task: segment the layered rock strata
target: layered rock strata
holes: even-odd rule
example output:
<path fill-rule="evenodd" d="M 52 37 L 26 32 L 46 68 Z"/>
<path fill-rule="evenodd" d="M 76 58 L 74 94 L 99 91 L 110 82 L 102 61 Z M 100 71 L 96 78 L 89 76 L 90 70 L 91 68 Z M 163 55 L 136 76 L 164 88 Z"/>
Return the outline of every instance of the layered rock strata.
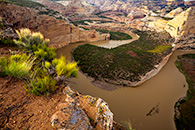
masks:
<path fill-rule="evenodd" d="M 184 36 L 190 35 L 195 33 L 195 26 L 194 22 L 195 16 L 195 7 L 191 7 L 189 8 L 173 18 L 172 20 L 165 20 L 161 18 L 159 18 L 151 22 L 137 22 L 136 26 L 134 27 L 140 30 L 151 30 L 162 31 L 164 30 L 168 32 L 172 37 L 176 38 L 176 40 L 179 39 Z"/>

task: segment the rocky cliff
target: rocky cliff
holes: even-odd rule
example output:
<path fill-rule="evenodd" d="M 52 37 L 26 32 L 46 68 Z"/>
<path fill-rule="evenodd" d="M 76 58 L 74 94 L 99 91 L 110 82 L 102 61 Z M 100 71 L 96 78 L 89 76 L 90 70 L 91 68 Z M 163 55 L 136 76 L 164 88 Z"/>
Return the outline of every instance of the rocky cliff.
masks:
<path fill-rule="evenodd" d="M 160 16 L 155 19 L 155 20 L 147 22 L 147 21 L 143 23 L 143 28 L 145 28 L 145 30 L 152 30 L 161 31 L 165 30 L 166 31 L 173 37 L 177 40 L 183 37 L 184 36 L 190 35 L 195 33 L 195 25 L 193 24 L 195 17 L 195 7 L 191 7 L 179 14 L 176 12 L 180 12 L 181 10 L 179 8 L 173 11 L 166 15 L 167 16 L 169 16 L 174 17 L 172 20 Z M 140 22 L 137 26 L 137 28 L 141 26 L 141 24 Z M 176 15 L 175 18 L 174 16 L 175 15 Z M 143 19 L 142 21 L 144 21 Z"/>
<path fill-rule="evenodd" d="M 103 100 L 101 98 L 97 98 L 87 95 L 83 95 L 71 89 L 69 88 L 71 87 L 66 87 L 63 92 L 66 96 L 65 102 L 63 103 L 58 104 L 56 113 L 51 117 L 52 126 L 58 129 L 79 129 L 81 128 L 85 130 L 90 130 L 94 128 L 94 129 L 99 130 L 112 130 L 113 128 L 113 114 L 110 110 L 107 103 Z"/>
<path fill-rule="evenodd" d="M 182 12 L 183 12 L 183 9 L 180 7 L 177 8 L 173 10 L 164 16 L 167 17 L 172 18 L 178 15 Z"/>
<path fill-rule="evenodd" d="M 177 16 L 172 20 L 170 20 L 167 24 L 165 28 L 166 31 L 169 32 L 172 37 L 180 38 L 179 37 L 181 36 L 195 33 L 195 25 L 193 24 L 195 16 L 195 7 L 190 7 L 190 8 L 183 12 Z"/>
<path fill-rule="evenodd" d="M 84 30 L 74 26 L 73 24 L 69 24 L 69 21 L 62 20 L 46 15 L 39 15 L 37 14 L 37 10 L 25 7 L 21 7 L 16 5 L 8 4 L 7 5 L 2 3 L 0 6 L 0 15 L 4 20 L 13 25 L 14 30 L 22 28 L 28 28 L 34 31 L 40 31 L 46 38 L 50 39 L 50 46 L 52 46 L 56 48 L 59 48 L 68 44 L 71 43 L 82 41 L 90 41 L 88 42 L 103 40 L 107 39 L 107 34 L 101 34 L 93 30 Z"/>

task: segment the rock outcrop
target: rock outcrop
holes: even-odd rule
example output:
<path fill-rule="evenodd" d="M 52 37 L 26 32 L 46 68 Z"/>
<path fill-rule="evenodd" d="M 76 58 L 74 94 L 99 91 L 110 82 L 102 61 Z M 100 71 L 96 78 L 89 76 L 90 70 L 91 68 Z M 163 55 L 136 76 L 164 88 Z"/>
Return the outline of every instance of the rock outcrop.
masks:
<path fill-rule="evenodd" d="M 169 21 L 166 26 L 165 29 L 168 33 L 169 32 L 172 37 L 179 37 L 183 35 L 195 33 L 195 25 L 193 23 L 195 16 L 195 7 L 190 7 L 190 8 L 183 12 L 179 15 L 174 18 L 174 19 Z"/>
<path fill-rule="evenodd" d="M 160 18 L 155 18 L 157 19 L 150 22 L 149 20 L 144 22 L 137 23 L 135 27 L 141 30 L 140 27 L 143 23 L 143 27 L 141 28 L 146 28 L 142 30 L 150 30 L 163 31 L 163 30 L 167 31 L 170 35 L 178 40 L 184 36 L 190 35 L 195 33 L 195 25 L 192 23 L 194 23 L 195 15 L 195 7 L 191 7 L 189 8 L 173 18 L 172 20 L 165 20 L 159 17 Z M 144 21 L 143 19 L 142 21 Z"/>
<path fill-rule="evenodd" d="M 53 126 L 59 129 L 64 129 L 64 128 L 68 129 L 77 128 L 86 128 L 86 130 L 91 129 L 92 129 L 90 123 L 91 123 L 93 127 L 94 128 L 98 130 L 111 130 L 113 127 L 113 114 L 110 110 L 107 103 L 103 100 L 101 98 L 97 98 L 87 95 L 82 95 L 75 91 L 71 89 L 69 88 L 71 87 L 66 87 L 63 92 L 68 97 L 65 99 L 66 103 L 59 104 L 59 107 L 57 107 L 58 111 L 52 116 L 51 121 Z M 90 118 L 90 122 L 89 124 L 89 121 L 86 117 L 86 115 Z M 83 127 L 78 127 L 78 126 L 82 126 Z"/>
<path fill-rule="evenodd" d="M 176 16 L 182 12 L 183 12 L 183 9 L 180 7 L 176 8 L 175 10 L 173 10 L 164 16 L 167 17 L 172 18 Z"/>
<path fill-rule="evenodd" d="M 184 0 L 167 0 L 167 5 L 171 6 L 175 6 L 184 5 Z"/>
<path fill-rule="evenodd" d="M 55 2 L 53 2 L 49 0 L 38 0 L 40 1 L 36 1 L 38 2 L 49 8 L 49 9 L 57 11 L 63 14 L 65 14 L 65 7 L 62 5 Z"/>
<path fill-rule="evenodd" d="M 7 23 L 3 18 L 2 20 L 0 16 L 0 40 L 1 38 L 8 39 L 18 39 L 18 35 L 13 31 L 12 26 L 14 25 Z"/>
<path fill-rule="evenodd" d="M 9 23 L 13 25 L 13 29 L 16 30 L 22 28 L 28 28 L 34 31 L 40 31 L 46 38 L 50 39 L 50 46 L 57 48 L 67 45 L 70 43 L 78 42 L 83 41 L 89 41 L 89 42 L 102 40 L 106 40 L 107 38 L 107 34 L 101 34 L 93 30 L 84 30 L 74 26 L 74 25 L 69 23 L 69 21 L 62 20 L 53 18 L 53 17 L 45 15 L 38 15 L 36 12 L 38 11 L 29 8 L 17 6 L 15 5 L 9 4 L 7 5 L 1 5 L 2 8 L 0 10 L 0 16 L 4 19 Z"/>
<path fill-rule="evenodd" d="M 60 103 L 57 108 L 57 112 L 51 117 L 52 126 L 56 129 L 69 129 L 73 130 L 73 129 L 77 130 L 78 129 L 91 130 L 94 128 L 91 125 L 88 117 L 82 109 L 75 104 L 74 103 L 70 103 L 64 102 L 66 103 Z"/>

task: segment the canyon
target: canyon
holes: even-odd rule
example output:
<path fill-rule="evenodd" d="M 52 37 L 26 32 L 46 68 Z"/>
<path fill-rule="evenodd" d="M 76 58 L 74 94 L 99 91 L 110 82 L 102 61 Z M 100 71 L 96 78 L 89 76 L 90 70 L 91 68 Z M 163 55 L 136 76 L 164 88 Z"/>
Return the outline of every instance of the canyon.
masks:
<path fill-rule="evenodd" d="M 16 30 L 22 28 L 28 28 L 34 31 L 38 31 L 42 33 L 45 37 L 50 39 L 50 46 L 52 47 L 59 48 L 63 46 L 67 45 L 70 43 L 85 41 L 91 42 L 96 41 L 109 39 L 109 35 L 107 34 L 101 34 L 93 30 L 84 30 L 69 23 L 69 21 L 57 19 L 47 15 L 37 15 L 37 11 L 33 9 L 22 7 L 15 5 L 6 5 L 2 3 L 0 6 L 1 6 L 0 15 L 1 13 L 1 18 L 5 20 L 10 24 L 11 24 L 13 29 Z"/>
<path fill-rule="evenodd" d="M 72 43 L 85 42 L 93 42 L 106 40 L 110 40 L 110 34 L 105 33 L 101 33 L 95 30 L 96 29 L 106 30 L 126 33 L 130 35 L 135 35 L 138 40 L 139 36 L 133 33 L 134 30 L 147 31 L 167 32 L 175 39 L 173 47 L 183 49 L 191 49 L 195 48 L 195 27 L 194 23 L 195 11 L 194 2 L 185 2 L 182 0 L 171 0 L 167 2 L 158 0 L 147 1 L 143 0 L 139 1 L 133 0 L 81 0 L 64 1 L 56 0 L 48 1 L 50 0 L 36 0 L 45 7 L 34 8 L 24 7 L 11 4 L 0 3 L 0 14 L 1 18 L 10 28 L 12 34 L 11 38 L 17 38 L 15 31 L 21 28 L 28 28 L 32 30 L 41 32 L 45 38 L 50 38 L 50 46 L 59 49 Z M 62 98 L 66 101 L 57 102 L 55 110 L 52 107 L 52 114 L 49 113 L 51 120 L 49 121 L 53 128 L 60 129 L 66 129 L 70 128 L 75 129 L 81 127 L 85 129 L 113 129 L 113 124 L 118 125 L 114 120 L 113 115 L 106 102 L 100 98 L 96 98 L 88 95 L 83 95 L 67 86 L 63 91 Z M 166 56 L 161 63 L 156 67 L 154 75 L 152 71 L 148 73 L 142 78 L 147 80 L 159 72 L 162 67 L 167 63 L 172 54 L 172 53 Z M 81 21 L 85 21 L 82 24 L 74 25 L 73 22 Z M 144 80 L 140 82 L 132 86 L 143 84 Z M 55 12 L 47 14 L 46 12 L 51 10 Z M 111 102 L 106 96 L 102 96 Z M 68 125 L 64 126 L 65 121 Z M 172 8 L 173 5 L 176 8 Z M 4 79 L 0 79 L 0 80 L 4 81 Z"/>

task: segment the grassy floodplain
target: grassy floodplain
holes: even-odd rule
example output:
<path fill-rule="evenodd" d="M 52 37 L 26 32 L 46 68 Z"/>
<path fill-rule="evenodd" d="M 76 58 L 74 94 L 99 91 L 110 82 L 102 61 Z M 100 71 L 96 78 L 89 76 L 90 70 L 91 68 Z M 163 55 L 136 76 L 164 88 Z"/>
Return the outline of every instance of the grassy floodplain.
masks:
<path fill-rule="evenodd" d="M 78 47 L 74 50 L 73 55 L 79 66 L 82 71 L 97 80 L 103 81 L 119 85 L 130 86 L 127 81 L 133 82 L 140 81 L 141 77 L 145 75 L 148 72 L 154 69 L 154 65 L 158 64 L 162 59 L 164 57 L 171 52 L 171 48 L 172 48 L 170 44 L 173 40 L 168 33 L 164 32 L 158 33 L 149 31 L 145 32 L 137 31 L 133 31 L 140 36 L 140 39 L 129 44 L 123 45 L 116 48 L 110 49 L 103 48 L 88 44 L 82 45 Z"/>

